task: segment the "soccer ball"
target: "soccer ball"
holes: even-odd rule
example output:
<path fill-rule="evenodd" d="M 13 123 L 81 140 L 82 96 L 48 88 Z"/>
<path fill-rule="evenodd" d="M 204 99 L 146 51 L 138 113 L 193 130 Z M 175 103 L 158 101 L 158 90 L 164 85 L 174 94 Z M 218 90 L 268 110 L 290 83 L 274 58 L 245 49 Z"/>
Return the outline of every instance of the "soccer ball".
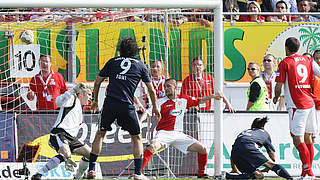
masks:
<path fill-rule="evenodd" d="M 21 33 L 19 38 L 20 40 L 23 44 L 28 44 L 26 45 L 33 43 L 34 39 L 34 34 L 32 30 L 25 30 L 22 32 Z"/>

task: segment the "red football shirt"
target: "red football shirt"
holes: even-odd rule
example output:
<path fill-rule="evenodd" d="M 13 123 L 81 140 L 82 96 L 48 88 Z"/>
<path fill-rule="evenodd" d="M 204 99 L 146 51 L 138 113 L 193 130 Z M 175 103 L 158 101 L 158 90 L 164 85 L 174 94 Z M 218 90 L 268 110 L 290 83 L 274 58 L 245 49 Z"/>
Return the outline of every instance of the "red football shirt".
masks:
<path fill-rule="evenodd" d="M 152 83 L 154 88 L 156 92 L 157 98 L 159 99 L 165 97 L 164 85 L 165 81 L 165 77 L 162 75 L 160 79 L 161 80 L 156 80 L 152 78 Z"/>
<path fill-rule="evenodd" d="M 202 80 L 196 79 L 198 78 L 193 75 L 191 75 L 185 78 L 183 81 L 181 89 L 181 95 L 186 95 L 197 98 L 200 98 L 214 94 L 214 79 L 210 74 L 204 73 L 203 74 L 203 78 Z M 206 104 L 200 105 L 200 110 L 210 110 L 211 108 L 211 100 L 210 100 L 205 103 Z"/>
<path fill-rule="evenodd" d="M 36 93 L 37 99 L 36 106 L 38 110 L 53 110 L 58 109 L 58 107 L 55 102 L 56 98 L 68 90 L 64 79 L 60 73 L 52 71 L 48 77 L 47 78 L 47 79 L 43 77 L 40 73 L 33 77 L 30 82 L 30 89 Z"/>
<path fill-rule="evenodd" d="M 314 103 L 311 86 L 313 76 L 312 59 L 308 58 L 309 57 L 294 54 L 289 56 L 280 62 L 277 72 L 276 82 L 280 82 L 284 83 L 285 98 L 287 105 L 287 107 L 291 108 L 306 109 L 313 107 Z"/>
<path fill-rule="evenodd" d="M 181 95 L 176 98 L 176 99 L 172 100 L 167 97 L 162 98 L 157 101 L 161 115 L 161 118 L 156 128 L 157 131 L 162 130 L 173 131 L 178 131 L 182 132 L 183 130 L 183 119 L 186 109 L 190 108 L 190 107 L 199 105 L 199 103 L 200 99 L 193 98 L 189 96 Z"/>

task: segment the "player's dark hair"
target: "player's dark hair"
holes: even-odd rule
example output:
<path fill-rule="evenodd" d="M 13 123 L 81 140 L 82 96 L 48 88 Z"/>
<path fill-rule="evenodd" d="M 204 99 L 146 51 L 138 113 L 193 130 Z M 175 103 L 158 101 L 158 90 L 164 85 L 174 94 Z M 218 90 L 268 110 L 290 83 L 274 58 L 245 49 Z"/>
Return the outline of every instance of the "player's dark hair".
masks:
<path fill-rule="evenodd" d="M 165 80 L 165 84 L 166 83 L 170 81 L 174 82 L 175 85 L 177 85 L 177 81 L 173 78 L 169 78 Z"/>
<path fill-rule="evenodd" d="M 285 45 L 290 52 L 294 53 L 298 51 L 300 46 L 300 44 L 299 40 L 294 37 L 291 37 L 287 39 L 286 38 Z"/>
<path fill-rule="evenodd" d="M 135 57 L 138 53 L 139 50 L 137 42 L 134 39 L 130 38 L 126 38 L 122 40 L 121 39 L 120 46 L 120 56 L 127 57 Z"/>
<path fill-rule="evenodd" d="M 267 117 L 259 118 L 254 119 L 254 120 L 251 126 L 251 129 L 256 128 L 260 129 L 264 129 L 265 124 L 268 122 L 269 118 L 266 116 Z"/>

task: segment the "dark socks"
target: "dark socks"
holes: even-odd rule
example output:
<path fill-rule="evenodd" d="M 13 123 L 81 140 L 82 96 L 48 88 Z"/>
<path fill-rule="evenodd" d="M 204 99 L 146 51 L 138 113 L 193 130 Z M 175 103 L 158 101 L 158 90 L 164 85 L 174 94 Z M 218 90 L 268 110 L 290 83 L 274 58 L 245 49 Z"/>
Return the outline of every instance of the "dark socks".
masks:
<path fill-rule="evenodd" d="M 228 173 L 226 173 L 226 179 L 253 179 L 251 178 L 255 179 L 254 174 L 239 174 L 235 175 Z"/>
<path fill-rule="evenodd" d="M 135 170 L 135 174 L 140 175 L 141 175 L 142 161 L 143 163 L 142 158 L 137 158 L 139 159 L 134 159 Z"/>
<path fill-rule="evenodd" d="M 87 171 L 94 171 L 95 169 L 95 163 L 98 157 L 98 155 L 91 153 L 90 152 L 89 165 L 89 170 Z"/>
<path fill-rule="evenodd" d="M 288 179 L 291 179 L 292 178 L 288 172 L 280 165 L 276 164 L 271 170 L 275 172 L 275 173 L 281 177 Z"/>

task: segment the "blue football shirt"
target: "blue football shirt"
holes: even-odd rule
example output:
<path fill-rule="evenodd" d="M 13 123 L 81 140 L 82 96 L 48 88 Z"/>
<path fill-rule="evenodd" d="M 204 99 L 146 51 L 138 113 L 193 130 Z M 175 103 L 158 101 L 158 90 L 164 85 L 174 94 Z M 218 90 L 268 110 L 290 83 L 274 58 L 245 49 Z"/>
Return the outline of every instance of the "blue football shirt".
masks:
<path fill-rule="evenodd" d="M 144 82 L 151 82 L 151 79 L 149 75 L 148 70 L 145 64 L 144 64 L 139 60 L 134 58 L 128 57 L 116 57 L 109 60 L 102 69 L 99 74 L 100 77 L 109 77 L 109 83 L 106 96 L 121 101 L 121 102 L 133 104 L 134 102 L 134 93 L 140 80 Z"/>

